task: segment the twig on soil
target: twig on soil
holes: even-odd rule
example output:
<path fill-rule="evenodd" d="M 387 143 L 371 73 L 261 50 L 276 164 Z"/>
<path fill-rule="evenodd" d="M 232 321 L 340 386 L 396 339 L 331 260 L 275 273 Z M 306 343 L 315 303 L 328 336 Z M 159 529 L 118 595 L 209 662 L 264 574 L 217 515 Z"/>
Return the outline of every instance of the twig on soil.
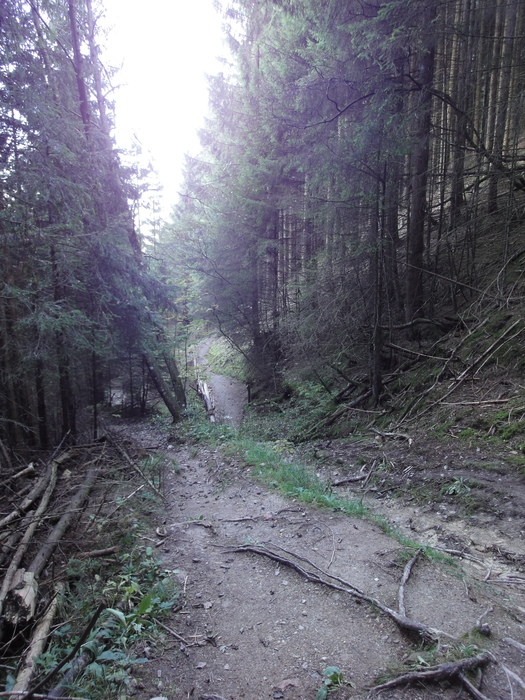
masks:
<path fill-rule="evenodd" d="M 165 625 L 156 618 L 153 618 L 154 622 L 173 636 L 179 641 L 183 643 L 186 646 L 192 646 L 192 643 L 189 642 L 183 637 L 170 628 Z"/>
<path fill-rule="evenodd" d="M 415 554 L 406 565 L 404 569 L 403 575 L 399 586 L 398 595 L 398 610 L 402 615 L 406 616 L 406 612 L 404 600 L 404 594 L 405 586 L 410 576 L 412 569 L 418 558 L 421 553 L 421 550 L 417 550 Z"/>
<path fill-rule="evenodd" d="M 107 434 L 108 439 L 115 448 L 127 462 L 132 469 L 137 472 L 144 482 L 150 488 L 165 502 L 165 496 L 161 492 L 144 473 L 135 461 L 130 456 L 124 447 L 118 443 L 116 439 L 112 436 L 109 430 Z"/>
<path fill-rule="evenodd" d="M 96 558 L 105 556 L 116 553 L 120 550 L 120 546 L 116 545 L 108 548 L 79 553 L 74 557 L 77 559 L 81 559 Z"/>
<path fill-rule="evenodd" d="M 401 685 L 417 683 L 430 680 L 437 681 L 451 680 L 457 678 L 463 682 L 462 674 L 466 671 L 470 671 L 479 667 L 483 667 L 493 660 L 491 655 L 487 652 L 483 652 L 474 657 L 467 658 L 452 662 L 447 662 L 419 671 L 414 671 L 400 676 L 387 682 L 374 687 L 370 691 L 374 693 Z M 469 682 L 465 689 L 470 692 L 470 685 L 476 692 L 475 698 L 485 698 Z"/>
<path fill-rule="evenodd" d="M 408 617 L 390 608 L 377 599 L 364 593 L 356 587 L 340 578 L 325 571 L 306 558 L 274 545 L 273 547 L 289 554 L 292 559 L 261 545 L 242 545 L 230 548 L 226 551 L 233 553 L 238 552 L 249 552 L 262 555 L 288 566 L 294 569 L 308 580 L 312 582 L 322 584 L 335 590 L 341 591 L 375 606 L 394 621 L 403 631 L 416 633 L 425 640 L 430 642 L 442 636 L 455 640 L 454 636 Z M 314 571 L 310 571 L 297 562 L 303 562 L 311 567 Z"/>

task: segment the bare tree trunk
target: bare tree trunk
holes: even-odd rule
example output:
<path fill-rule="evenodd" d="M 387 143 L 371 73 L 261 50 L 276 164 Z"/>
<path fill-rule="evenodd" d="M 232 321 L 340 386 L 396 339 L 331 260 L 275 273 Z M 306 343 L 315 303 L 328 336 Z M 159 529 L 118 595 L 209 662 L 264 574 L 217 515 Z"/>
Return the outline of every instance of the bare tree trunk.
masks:
<path fill-rule="evenodd" d="M 406 307 L 405 305 L 406 320 L 411 321 L 422 313 L 424 301 L 422 280 L 425 226 L 427 211 L 427 190 L 430 144 L 432 94 L 431 90 L 434 76 L 434 61 L 435 51 L 432 37 L 427 35 L 429 45 L 419 61 L 420 68 L 419 83 L 420 87 L 415 130 L 415 145 L 412 162 L 412 193 L 410 207 L 410 221 L 407 234 Z M 426 11 L 425 26 L 433 32 L 432 24 L 436 14 L 435 4 L 432 2 Z"/>
<path fill-rule="evenodd" d="M 183 408 L 169 387 L 162 374 L 154 355 L 149 351 L 143 351 L 143 356 L 146 362 L 147 367 L 153 382 L 166 406 L 173 418 L 174 424 L 180 420 Z"/>

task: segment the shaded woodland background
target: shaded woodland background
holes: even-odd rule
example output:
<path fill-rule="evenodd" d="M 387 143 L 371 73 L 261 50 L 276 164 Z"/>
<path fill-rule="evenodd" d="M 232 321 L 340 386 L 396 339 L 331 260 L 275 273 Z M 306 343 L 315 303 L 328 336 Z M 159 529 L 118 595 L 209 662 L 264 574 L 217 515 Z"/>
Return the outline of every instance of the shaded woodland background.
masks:
<path fill-rule="evenodd" d="M 173 256 L 195 273 L 208 315 L 233 342 L 248 352 L 253 376 L 275 388 L 284 373 L 292 390 L 305 381 L 363 407 L 377 405 L 398 391 L 392 380 L 395 371 L 433 354 L 451 358 L 451 349 L 438 351 L 433 345 L 453 330 L 472 330 L 490 314 L 502 314 L 496 334 L 512 322 L 521 302 L 524 204 L 524 5 L 516 0 L 481 0 L 361 2 L 331 0 L 327 2 L 239 2 L 225 11 L 234 63 L 211 80 L 211 115 L 202 135 L 202 156 L 187 160 L 186 190 L 172 222 Z M 441 378 L 450 377 L 450 366 Z"/>
<path fill-rule="evenodd" d="M 201 135 L 202 154 L 188 159 L 182 197 L 161 235 L 136 230 L 133 217 L 143 188 L 142 174 L 123 167 L 112 140 L 111 73 L 100 64 L 100 7 L 89 0 L 1 0 L 0 146 L 1 169 L 0 228 L 2 291 L 0 299 L 0 438 L 4 451 L 49 446 L 98 430 L 98 407 L 119 397 L 130 411 L 144 412 L 149 391 L 158 392 L 176 421 L 185 407 L 184 391 L 173 353 L 193 317 L 211 320 L 249 359 L 249 382 L 275 394 L 295 390 L 298 382 L 357 406 L 375 406 L 414 389 L 399 376 L 420 360 L 441 359 L 433 379 L 451 377 L 452 351 L 434 347 L 449 333 L 475 330 L 491 314 L 497 319 L 490 333 L 506 333 L 521 316 L 525 163 L 523 109 L 525 79 L 524 4 L 516 0 L 395 0 L 388 2 L 235 1 L 222 7 L 231 52 L 222 74 L 210 78 L 210 117 Z"/>
<path fill-rule="evenodd" d="M 147 388 L 146 375 L 167 399 L 174 418 L 179 417 L 184 399 L 164 330 L 173 308 L 173 291 L 154 273 L 148 261 L 147 249 L 134 225 L 134 213 L 141 194 L 141 173 L 123 167 L 112 139 L 111 73 L 101 64 L 98 40 L 101 27 L 101 7 L 88 0 L 31 1 L 3 0 L 0 4 L 0 153 L 2 184 L 0 195 L 0 265 L 2 284 L 0 303 L 0 436 L 7 462 L 7 450 L 38 447 L 46 449 L 63 440 L 74 443 L 78 436 L 98 435 L 97 405 L 125 392 L 129 410 L 144 408 Z M 155 358 L 167 357 L 173 386 L 166 385 Z"/>

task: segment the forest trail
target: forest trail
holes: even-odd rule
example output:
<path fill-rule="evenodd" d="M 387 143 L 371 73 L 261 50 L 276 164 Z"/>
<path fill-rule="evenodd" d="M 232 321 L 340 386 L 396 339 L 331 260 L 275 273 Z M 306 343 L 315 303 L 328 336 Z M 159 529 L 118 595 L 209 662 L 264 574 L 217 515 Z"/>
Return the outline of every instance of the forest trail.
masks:
<path fill-rule="evenodd" d="M 247 398 L 247 392 L 246 385 L 241 381 L 212 372 L 209 367 L 207 356 L 216 336 L 209 336 L 200 342 L 197 348 L 195 359 L 199 370 L 203 371 L 208 381 L 208 385 L 215 408 L 215 415 L 218 421 L 235 427 L 239 426 L 243 415 L 243 411 Z"/>
<path fill-rule="evenodd" d="M 395 610 L 408 550 L 371 520 L 349 517 L 341 513 L 311 507 L 283 497 L 252 479 L 249 467 L 213 448 L 185 445 L 173 449 L 179 469 L 167 475 L 165 487 L 168 503 L 160 530 L 167 535 L 157 546 L 166 567 L 173 571 L 181 591 L 181 609 L 166 624 L 166 643 L 149 650 L 151 662 L 140 669 L 137 693 L 140 700 L 153 698 L 219 700 L 313 700 L 323 681 L 322 671 L 329 666 L 338 666 L 348 684 L 330 693 L 331 700 L 365 697 L 386 668 L 405 668 L 428 662 L 419 645 L 378 609 L 349 595 L 312 582 L 286 565 L 254 552 L 232 551 L 244 545 L 263 545 L 287 559 L 292 553 L 332 576 L 341 578 Z M 484 621 L 491 627 L 490 650 L 522 679 L 525 656 L 503 639 L 511 638 L 525 644 L 525 579 L 517 574 L 516 562 L 507 562 L 505 577 L 516 576 L 514 584 L 500 585 L 483 581 L 503 571 L 501 558 L 496 565 L 494 549 L 481 546 L 470 559 L 456 559 L 453 567 L 420 556 L 405 586 L 407 616 L 459 638 Z M 416 540 L 450 546 L 450 533 L 445 532 L 446 519 L 416 511 L 412 506 L 390 501 L 391 517 Z M 207 372 L 221 421 L 225 423 L 237 421 L 241 407 L 230 404 L 240 400 L 242 386 Z M 501 667 L 491 663 L 484 677 L 483 694 L 490 699 L 525 698 L 525 691 Z M 380 695 L 387 700 L 420 700 L 458 697 L 458 685 L 443 684 L 389 689 Z M 523 540 L 518 543 L 497 530 L 499 551 L 520 551 Z M 366 498 L 376 514 L 387 504 L 377 501 L 373 493 Z M 477 543 L 470 539 L 470 546 L 456 545 L 466 553 Z M 204 343 L 199 352 L 202 360 L 208 351 Z M 470 528 L 469 523 L 457 520 L 459 528 Z"/>

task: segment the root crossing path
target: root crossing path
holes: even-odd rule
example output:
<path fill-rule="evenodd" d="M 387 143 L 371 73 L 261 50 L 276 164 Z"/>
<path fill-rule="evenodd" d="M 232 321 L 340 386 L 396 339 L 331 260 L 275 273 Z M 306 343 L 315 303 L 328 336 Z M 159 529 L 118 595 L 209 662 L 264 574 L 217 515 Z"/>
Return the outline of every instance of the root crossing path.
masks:
<path fill-rule="evenodd" d="M 313 700 L 323 680 L 322 671 L 328 666 L 338 666 L 350 684 L 330 694 L 332 699 L 363 697 L 386 668 L 424 660 L 419 644 L 377 608 L 360 599 L 309 580 L 282 562 L 247 551 L 231 551 L 247 543 L 252 543 L 299 556 L 396 610 L 406 559 L 403 548 L 371 522 L 305 506 L 286 499 L 252 480 L 248 469 L 214 451 L 183 446 L 176 453 L 181 472 L 172 474 L 166 486 L 169 505 L 162 528 L 166 536 L 158 547 L 167 568 L 172 569 L 180 587 L 182 608 L 166 624 L 166 642 L 152 651 L 152 662 L 142 669 L 145 697 L 198 698 Z M 521 608 L 482 583 L 469 580 L 461 572 L 419 557 L 404 588 L 406 615 L 445 633 L 439 642 L 444 646 L 476 627 L 481 618 L 491 626 L 492 651 L 502 650 L 509 666 L 519 675 L 524 656 L 502 640 L 506 637 L 524 641 L 519 619 Z M 458 698 L 458 687 L 447 683 L 437 686 L 385 689 L 382 698 Z M 494 688 L 490 698 L 523 697 L 515 686 L 511 697 L 505 673 L 495 666 L 486 670 L 487 688 Z"/>
<path fill-rule="evenodd" d="M 524 645 L 525 598 L 522 585 L 495 588 L 485 581 L 484 568 L 461 569 L 470 562 L 440 563 L 421 555 L 407 566 L 415 550 L 408 550 L 371 520 L 349 517 L 339 512 L 314 508 L 284 497 L 256 481 L 245 464 L 214 449 L 184 444 L 171 452 L 178 469 L 167 474 L 165 488 L 168 504 L 160 528 L 157 550 L 176 579 L 180 594 L 180 609 L 161 624 L 166 638 L 147 650 L 151 662 L 137 670 L 136 696 L 141 700 L 156 698 L 206 700 L 314 700 L 325 677 L 322 671 L 331 666 L 339 667 L 345 685 L 331 687 L 330 700 L 368 697 L 371 687 L 394 676 L 424 670 L 440 663 L 477 655 L 483 660 L 483 681 L 478 695 L 472 695 L 461 681 L 463 671 L 450 680 L 438 672 L 428 683 L 407 681 L 401 686 L 384 687 L 381 698 L 401 700 L 478 697 L 499 700 L 525 698 L 523 683 L 525 656 L 519 645 Z M 369 600 L 373 599 L 415 621 L 437 636 L 438 652 L 423 651 L 421 634 L 403 628 Z M 219 407 L 220 384 L 207 374 Z M 231 420 L 232 405 L 219 409 L 224 421 Z M 466 636 L 481 625 L 490 637 Z M 335 586 L 325 585 L 324 579 L 337 582 Z M 305 577 L 304 569 L 316 574 Z"/>

